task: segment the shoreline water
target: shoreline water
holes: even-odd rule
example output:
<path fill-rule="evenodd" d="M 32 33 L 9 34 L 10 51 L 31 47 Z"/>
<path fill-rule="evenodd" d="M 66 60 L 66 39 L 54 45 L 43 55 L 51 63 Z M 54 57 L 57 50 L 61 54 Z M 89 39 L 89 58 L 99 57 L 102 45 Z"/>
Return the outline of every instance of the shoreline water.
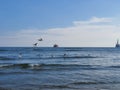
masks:
<path fill-rule="evenodd" d="M 12 48 L 7 47 L 3 48 L 0 48 L 0 89 L 3 90 L 29 90 L 27 89 L 34 90 L 119 90 L 120 88 L 120 70 L 119 72 L 120 64 L 120 50 L 112 47 L 112 48 L 84 48 L 77 48 L 66 47 L 62 48 L 60 47 L 56 48 L 48 47 L 50 48 L 44 47 L 39 47 L 35 50 L 32 49 L 32 47 L 27 48 L 21 47 L 14 47 Z M 22 57 L 18 58 L 19 53 L 22 53 Z M 66 56 L 63 55 L 66 54 Z"/>

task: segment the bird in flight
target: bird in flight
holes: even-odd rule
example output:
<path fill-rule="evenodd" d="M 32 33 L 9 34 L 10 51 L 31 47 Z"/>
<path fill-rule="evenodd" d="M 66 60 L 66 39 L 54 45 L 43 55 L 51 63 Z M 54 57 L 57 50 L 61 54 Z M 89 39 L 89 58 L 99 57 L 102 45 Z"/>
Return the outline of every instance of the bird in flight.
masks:
<path fill-rule="evenodd" d="M 37 40 L 39 41 L 43 41 L 43 39 L 41 38 L 39 39 Z"/>
<path fill-rule="evenodd" d="M 39 42 L 35 43 L 32 45 L 35 47 L 37 47 L 38 43 Z M 41 38 L 39 38 L 38 41 L 43 41 L 43 39 Z"/>
<path fill-rule="evenodd" d="M 37 46 L 38 43 L 34 43 L 36 44 L 32 44 L 35 46 Z"/>

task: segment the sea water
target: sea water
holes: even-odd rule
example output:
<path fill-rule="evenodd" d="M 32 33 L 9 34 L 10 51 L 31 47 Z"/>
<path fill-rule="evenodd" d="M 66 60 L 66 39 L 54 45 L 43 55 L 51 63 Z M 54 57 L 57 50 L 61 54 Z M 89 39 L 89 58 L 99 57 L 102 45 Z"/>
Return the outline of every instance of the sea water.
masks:
<path fill-rule="evenodd" d="M 46 47 L 35 47 L 37 48 L 29 47 L 1 47 L 0 50 L 0 90 L 120 90 L 120 49 L 118 48 L 95 48 L 65 47 L 58 48 Z"/>

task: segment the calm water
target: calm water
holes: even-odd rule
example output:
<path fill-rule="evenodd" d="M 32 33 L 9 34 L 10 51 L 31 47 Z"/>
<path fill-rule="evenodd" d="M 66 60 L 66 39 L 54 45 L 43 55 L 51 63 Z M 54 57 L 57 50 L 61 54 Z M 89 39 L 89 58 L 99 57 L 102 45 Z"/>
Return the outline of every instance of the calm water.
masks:
<path fill-rule="evenodd" d="M 16 47 L 9 48 L 1 47 L 0 50 L 0 90 L 120 90 L 120 49 L 114 48 L 72 48 L 68 47 L 64 48 L 33 48 L 19 48 L 21 47 L 14 48 Z M 23 53 L 20 56 L 19 53 Z"/>

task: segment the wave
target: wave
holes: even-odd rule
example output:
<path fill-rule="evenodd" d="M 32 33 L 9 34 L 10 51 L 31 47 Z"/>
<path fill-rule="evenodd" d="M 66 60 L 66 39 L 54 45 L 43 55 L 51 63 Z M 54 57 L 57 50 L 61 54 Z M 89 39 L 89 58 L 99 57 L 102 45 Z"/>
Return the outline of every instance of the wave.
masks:
<path fill-rule="evenodd" d="M 106 84 L 106 82 L 101 82 L 89 81 L 80 81 L 82 82 L 78 82 L 70 83 L 71 84 L 77 85 L 84 84 L 88 84 L 86 85 L 91 84 Z"/>
<path fill-rule="evenodd" d="M 120 83 L 119 81 L 79 81 L 81 82 L 77 82 L 69 83 L 69 85 L 76 85 L 87 84 L 85 85 L 94 84 L 116 84 Z"/>
<path fill-rule="evenodd" d="M 9 50 L 0 49 L 0 52 L 7 51 Z"/>
<path fill-rule="evenodd" d="M 71 90 L 77 90 L 75 89 L 80 90 L 80 88 L 78 87 L 73 86 L 76 85 L 91 85 L 104 84 L 116 84 L 120 83 L 120 82 L 112 82 L 98 81 L 99 82 L 91 81 L 81 81 L 79 82 L 75 82 L 62 85 L 40 85 L 40 88 L 43 89 L 48 89 L 46 88 L 53 89 L 68 89 L 66 90 L 71 89 L 69 90 L 73 89 Z"/>
<path fill-rule="evenodd" d="M 100 58 L 97 56 L 51 56 L 47 57 L 42 57 L 30 58 L 28 59 L 69 59 L 82 58 Z"/>
<path fill-rule="evenodd" d="M 0 68 L 9 68 L 18 67 L 25 68 L 29 66 L 29 64 L 2 64 L 4 65 L 0 65 Z"/>
<path fill-rule="evenodd" d="M 65 49 L 65 51 L 83 51 L 85 50 L 79 49 L 74 49 L 70 48 L 72 49 Z"/>
<path fill-rule="evenodd" d="M 120 68 L 120 66 L 109 66 L 109 68 Z"/>
<path fill-rule="evenodd" d="M 63 58 L 98 58 L 95 56 L 63 56 L 65 57 L 60 57 Z"/>
<path fill-rule="evenodd" d="M 73 69 L 77 70 L 76 69 L 91 70 L 101 69 L 102 67 L 98 65 L 83 65 L 69 64 L 36 64 L 25 63 L 21 64 L 4 64 L 0 65 L 1 70 L 3 68 L 9 68 L 7 69 L 13 68 L 28 69 L 32 69 L 35 70 L 33 69 L 38 70 L 75 70 Z"/>
<path fill-rule="evenodd" d="M 0 90 L 13 90 L 10 88 L 6 88 L 0 87 Z"/>
<path fill-rule="evenodd" d="M 6 64 L 0 65 L 0 68 L 9 67 L 21 67 L 25 68 L 30 67 L 39 67 L 52 66 L 72 66 L 70 65 L 58 64 L 32 64 L 28 63 L 24 63 L 22 64 Z"/>
<path fill-rule="evenodd" d="M 0 56 L 0 60 L 14 60 L 14 58 L 4 57 L 6 56 Z"/>
<path fill-rule="evenodd" d="M 100 58 L 97 56 L 65 56 L 61 55 L 63 56 L 47 56 L 43 57 L 45 56 L 41 56 L 29 57 L 20 57 L 22 58 L 16 57 L 10 57 L 4 56 L 0 56 L 0 60 L 13 60 L 24 59 L 22 60 L 27 59 L 77 59 L 90 58 Z"/>
<path fill-rule="evenodd" d="M 97 56 L 74 56 L 73 58 L 99 58 Z M 69 58 L 69 57 L 68 57 Z M 72 57 L 71 57 L 72 58 Z"/>
<path fill-rule="evenodd" d="M 60 89 L 71 88 L 69 86 L 65 85 L 41 85 L 40 88 L 46 88 L 53 89 L 56 88 L 54 89 L 58 88 Z"/>

